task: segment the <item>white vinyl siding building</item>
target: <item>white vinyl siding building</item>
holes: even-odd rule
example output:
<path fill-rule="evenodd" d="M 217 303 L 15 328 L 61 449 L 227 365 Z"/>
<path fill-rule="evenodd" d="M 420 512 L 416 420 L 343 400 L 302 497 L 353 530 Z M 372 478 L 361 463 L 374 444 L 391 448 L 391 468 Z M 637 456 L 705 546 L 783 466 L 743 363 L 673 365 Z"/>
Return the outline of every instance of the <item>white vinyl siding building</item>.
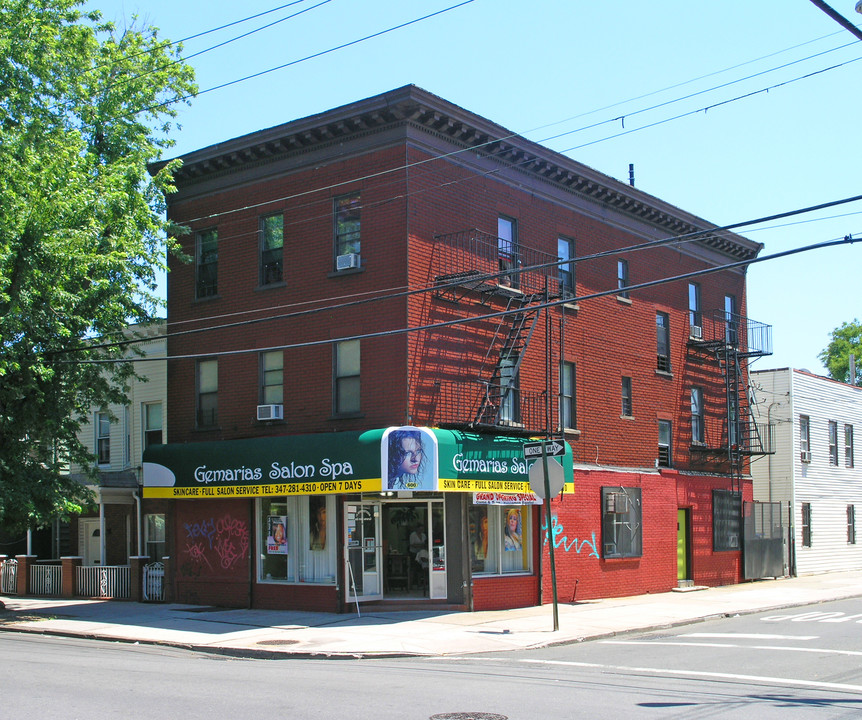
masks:
<path fill-rule="evenodd" d="M 791 550 L 791 564 L 796 575 L 862 568 L 862 544 L 855 543 L 855 528 L 849 527 L 849 519 L 857 517 L 862 507 L 862 473 L 848 453 L 855 453 L 855 448 L 845 448 L 847 437 L 853 437 L 853 431 L 846 431 L 844 426 L 862 427 L 862 388 L 848 385 L 804 371 L 786 368 L 751 372 L 758 422 L 772 423 L 775 454 L 757 458 L 751 465 L 754 500 L 790 503 L 793 510 L 794 544 Z M 803 504 L 808 504 L 810 543 L 803 544 Z M 837 424 L 838 432 L 829 433 Z M 838 463 L 835 448 L 836 435 Z"/>

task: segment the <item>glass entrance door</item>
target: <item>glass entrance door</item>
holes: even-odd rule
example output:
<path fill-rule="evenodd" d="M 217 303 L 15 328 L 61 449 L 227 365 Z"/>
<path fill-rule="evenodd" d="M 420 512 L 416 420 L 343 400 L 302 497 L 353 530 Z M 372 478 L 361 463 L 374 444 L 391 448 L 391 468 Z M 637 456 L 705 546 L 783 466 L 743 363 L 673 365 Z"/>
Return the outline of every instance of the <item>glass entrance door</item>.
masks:
<path fill-rule="evenodd" d="M 379 502 L 355 502 L 345 504 L 345 574 L 347 585 L 347 602 L 374 600 L 382 598 L 381 547 L 381 506 Z"/>

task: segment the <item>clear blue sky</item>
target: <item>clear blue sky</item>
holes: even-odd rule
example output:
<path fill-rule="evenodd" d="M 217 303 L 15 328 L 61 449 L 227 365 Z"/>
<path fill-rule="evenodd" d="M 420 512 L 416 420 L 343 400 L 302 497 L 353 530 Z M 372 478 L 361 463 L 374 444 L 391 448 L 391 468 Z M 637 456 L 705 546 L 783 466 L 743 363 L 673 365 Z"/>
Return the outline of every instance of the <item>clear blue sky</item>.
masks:
<path fill-rule="evenodd" d="M 410 26 L 199 97 L 181 111 L 173 156 L 412 83 L 624 182 L 632 162 L 638 188 L 721 226 L 861 194 L 859 158 L 862 145 L 862 44 L 808 0 L 726 0 L 722 2 L 606 0 L 474 0 L 464 6 Z M 457 4 L 459 0 L 309 0 L 185 44 L 187 55 L 321 3 L 303 14 L 191 59 L 201 90 L 314 55 Z M 748 316 L 773 326 L 774 356 L 757 361 L 755 369 L 790 366 L 825 372 L 817 357 L 840 322 L 862 317 L 858 282 L 862 240 L 856 245 L 819 250 L 755 265 L 748 274 Z M 172 41 L 283 5 L 286 1 L 92 0 L 88 3 L 122 25 L 135 13 Z M 862 202 L 736 231 L 765 245 L 764 255 L 851 235 L 862 237 Z M 831 6 L 856 24 L 862 23 L 852 0 L 830 0 Z M 638 110 L 692 96 L 643 113 Z"/>

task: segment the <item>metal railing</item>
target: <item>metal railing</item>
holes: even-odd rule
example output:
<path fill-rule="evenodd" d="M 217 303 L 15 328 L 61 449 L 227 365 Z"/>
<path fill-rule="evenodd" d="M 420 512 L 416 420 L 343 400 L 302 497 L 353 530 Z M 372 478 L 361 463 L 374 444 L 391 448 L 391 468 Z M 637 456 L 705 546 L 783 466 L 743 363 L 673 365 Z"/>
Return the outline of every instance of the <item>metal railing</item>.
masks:
<path fill-rule="evenodd" d="M 62 594 L 62 565 L 38 564 L 30 566 L 29 583 L 29 593 L 36 595 L 58 596 Z"/>
<path fill-rule="evenodd" d="M 0 593 L 7 595 L 17 594 L 18 561 L 14 559 L 7 559 L 0 562 Z"/>
<path fill-rule="evenodd" d="M 130 570 L 129 566 L 79 566 L 76 572 L 76 596 L 120 599 L 130 599 Z"/>
<path fill-rule="evenodd" d="M 161 562 L 155 562 L 144 565 L 143 570 L 142 588 L 143 600 L 147 602 L 164 602 L 165 597 L 164 590 L 164 564 Z"/>
<path fill-rule="evenodd" d="M 430 403 L 429 424 L 457 427 L 470 427 L 476 424 L 476 414 L 488 391 L 488 384 L 474 379 L 473 381 L 435 383 L 436 392 Z M 507 399 L 505 408 L 496 408 L 494 419 L 484 424 L 493 426 L 503 431 L 531 434 L 553 432 L 559 424 L 556 418 L 556 404 L 549 408 L 546 393 L 516 390 L 513 399 Z"/>

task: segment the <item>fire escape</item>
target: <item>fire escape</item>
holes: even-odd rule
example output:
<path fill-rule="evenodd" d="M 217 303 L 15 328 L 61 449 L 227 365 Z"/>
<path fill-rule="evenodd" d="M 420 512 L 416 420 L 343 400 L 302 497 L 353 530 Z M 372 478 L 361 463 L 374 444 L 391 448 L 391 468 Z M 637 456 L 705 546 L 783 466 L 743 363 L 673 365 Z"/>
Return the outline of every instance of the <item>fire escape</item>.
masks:
<path fill-rule="evenodd" d="M 449 359 L 447 379 L 439 381 L 433 421 L 441 426 L 469 429 L 494 429 L 527 435 L 546 433 L 550 424 L 551 404 L 547 391 L 525 391 L 520 386 L 521 369 L 543 312 L 542 304 L 560 291 L 555 256 L 472 229 L 436 237 L 432 268 L 438 299 L 494 316 L 481 324 L 471 325 L 461 343 L 461 355 Z M 543 366 L 546 353 L 541 353 Z"/>
<path fill-rule="evenodd" d="M 716 363 L 720 371 L 724 387 L 724 409 L 720 416 L 711 421 L 705 417 L 703 442 L 692 444 L 692 448 L 704 461 L 723 462 L 730 468 L 731 484 L 733 492 L 741 492 L 741 480 L 749 457 L 773 453 L 771 428 L 756 421 L 754 413 L 754 401 L 748 381 L 748 365 L 756 359 L 772 354 L 770 326 L 729 311 L 717 310 L 710 315 L 699 318 L 700 324 L 691 323 L 689 345 L 690 353 L 704 360 Z"/>

